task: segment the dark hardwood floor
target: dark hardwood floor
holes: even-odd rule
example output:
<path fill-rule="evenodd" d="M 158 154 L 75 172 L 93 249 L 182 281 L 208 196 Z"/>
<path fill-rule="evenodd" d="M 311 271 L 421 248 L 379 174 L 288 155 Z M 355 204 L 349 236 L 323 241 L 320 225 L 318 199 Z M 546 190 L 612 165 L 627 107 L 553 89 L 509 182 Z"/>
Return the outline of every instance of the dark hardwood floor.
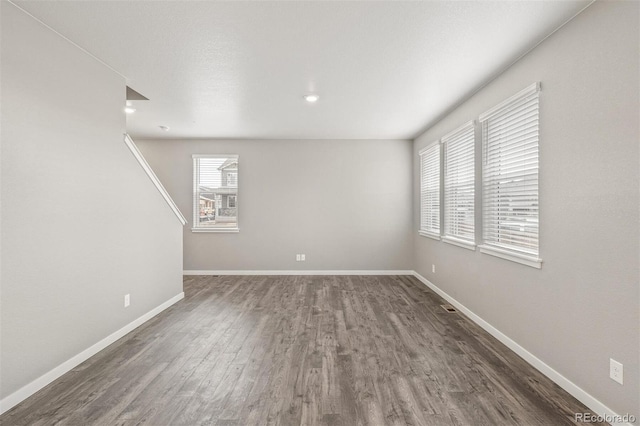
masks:
<path fill-rule="evenodd" d="M 185 300 L 179 302 L 0 417 L 1 425 L 244 425 L 271 424 L 294 425 L 573 425 L 573 414 L 589 410 L 460 313 L 448 313 L 440 306 L 446 302 L 411 276 L 227 276 L 223 277 L 185 277 Z"/>

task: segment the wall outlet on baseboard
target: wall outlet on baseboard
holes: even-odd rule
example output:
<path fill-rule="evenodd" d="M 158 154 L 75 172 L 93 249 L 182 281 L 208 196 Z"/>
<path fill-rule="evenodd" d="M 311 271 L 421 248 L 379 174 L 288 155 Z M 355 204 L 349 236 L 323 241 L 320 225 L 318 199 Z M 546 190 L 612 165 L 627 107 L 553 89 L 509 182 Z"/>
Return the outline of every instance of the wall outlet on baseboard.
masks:
<path fill-rule="evenodd" d="M 436 271 L 436 269 L 435 264 L 432 264 L 432 273 L 435 273 Z"/>
<path fill-rule="evenodd" d="M 623 383 L 623 364 L 612 359 L 610 359 L 610 378 L 615 381 L 622 385 Z"/>
<path fill-rule="evenodd" d="M 124 306 L 125 308 L 129 306 L 130 304 L 130 294 L 126 294 L 125 296 L 124 294 Z"/>
<path fill-rule="evenodd" d="M 305 261 L 306 259 L 305 254 L 296 254 L 296 261 Z"/>

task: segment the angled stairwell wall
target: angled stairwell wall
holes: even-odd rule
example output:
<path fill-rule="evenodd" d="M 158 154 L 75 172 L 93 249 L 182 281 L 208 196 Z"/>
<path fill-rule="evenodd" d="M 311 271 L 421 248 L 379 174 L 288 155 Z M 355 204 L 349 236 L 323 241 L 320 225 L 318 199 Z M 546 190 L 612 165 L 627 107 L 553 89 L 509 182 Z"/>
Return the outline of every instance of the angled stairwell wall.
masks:
<path fill-rule="evenodd" d="M 122 140 L 125 129 L 125 79 L 8 2 L 1 2 L 1 92 L 2 98 L 1 141 L 1 328 L 0 411 L 4 411 L 181 297 L 182 291 L 182 225 Z M 124 308 L 124 294 L 130 294 L 131 306 Z"/>

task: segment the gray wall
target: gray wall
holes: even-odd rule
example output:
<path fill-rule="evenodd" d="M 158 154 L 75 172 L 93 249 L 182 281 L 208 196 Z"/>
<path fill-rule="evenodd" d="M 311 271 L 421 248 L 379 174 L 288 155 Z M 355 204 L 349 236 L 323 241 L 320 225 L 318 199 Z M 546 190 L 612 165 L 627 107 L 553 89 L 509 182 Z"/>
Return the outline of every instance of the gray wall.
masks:
<path fill-rule="evenodd" d="M 188 270 L 378 270 L 412 269 L 411 222 L 411 194 L 412 187 L 411 160 L 412 144 L 408 141 L 356 140 L 345 141 L 325 140 L 229 140 L 139 140 L 137 144 L 175 201 L 191 223 L 193 211 L 192 204 L 193 183 L 192 154 L 239 154 L 239 234 L 192 233 L 187 227 L 184 233 L 184 268 Z M 306 262 L 295 262 L 296 253 L 306 253 Z"/>
<path fill-rule="evenodd" d="M 414 232 L 415 270 L 577 385 L 620 414 L 632 413 L 639 417 L 639 304 L 639 82 L 639 2 L 597 2 L 417 139 L 414 145 L 414 230 L 418 229 L 418 150 L 535 81 L 541 81 L 540 146 L 540 253 L 544 263 L 540 270 L 423 237 Z M 624 387 L 609 379 L 609 357 L 624 363 Z M 436 274 L 431 273 L 431 264 L 436 264 Z"/>
<path fill-rule="evenodd" d="M 1 141 L 1 248 L 1 358 L 0 397 L 4 398 L 182 291 L 182 227 L 123 143 L 125 90 L 125 80 L 8 3 L 1 4 L 1 90 L 2 94 Z M 123 308 L 123 295 L 131 293 L 131 307 Z"/>

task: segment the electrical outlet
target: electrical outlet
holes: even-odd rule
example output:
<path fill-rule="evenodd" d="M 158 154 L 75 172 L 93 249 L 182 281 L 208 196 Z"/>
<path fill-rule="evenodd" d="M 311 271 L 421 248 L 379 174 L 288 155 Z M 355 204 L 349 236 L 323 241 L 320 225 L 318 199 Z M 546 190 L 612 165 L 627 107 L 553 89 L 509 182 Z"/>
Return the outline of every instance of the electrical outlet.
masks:
<path fill-rule="evenodd" d="M 126 294 L 125 296 L 124 294 L 124 306 L 125 308 L 129 306 L 130 304 L 130 294 Z"/>
<path fill-rule="evenodd" d="M 432 273 L 435 273 L 436 271 L 436 269 L 435 264 L 432 264 Z"/>
<path fill-rule="evenodd" d="M 300 254 L 296 254 L 296 261 L 301 261 L 301 256 Z"/>
<path fill-rule="evenodd" d="M 299 260 L 304 261 L 306 260 L 306 258 L 305 254 L 302 254 L 300 255 L 301 259 Z"/>
<path fill-rule="evenodd" d="M 612 359 L 610 359 L 610 378 L 622 385 L 623 383 L 623 364 L 616 361 Z"/>

